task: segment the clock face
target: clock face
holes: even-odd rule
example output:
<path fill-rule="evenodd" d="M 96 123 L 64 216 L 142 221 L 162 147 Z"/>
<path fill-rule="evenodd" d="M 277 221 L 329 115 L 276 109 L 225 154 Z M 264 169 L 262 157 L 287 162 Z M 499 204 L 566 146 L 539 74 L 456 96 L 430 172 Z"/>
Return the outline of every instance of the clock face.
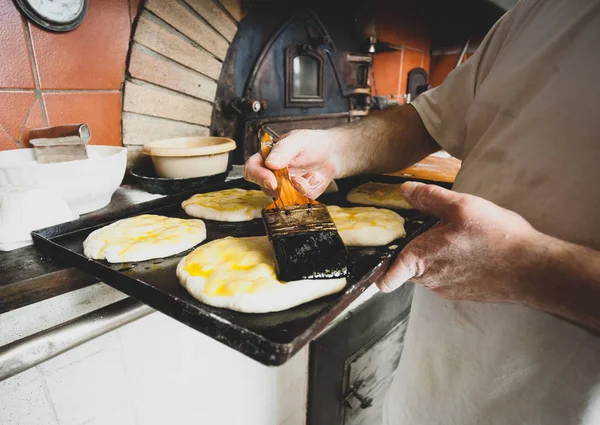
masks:
<path fill-rule="evenodd" d="M 72 22 L 83 11 L 84 5 L 84 0 L 27 0 L 34 11 L 42 17 L 50 21 L 57 23 L 63 23 Z"/>
<path fill-rule="evenodd" d="M 86 15 L 88 6 L 88 0 L 14 0 L 17 5 L 26 16 L 41 27 L 54 31 L 69 31 L 80 25 Z"/>

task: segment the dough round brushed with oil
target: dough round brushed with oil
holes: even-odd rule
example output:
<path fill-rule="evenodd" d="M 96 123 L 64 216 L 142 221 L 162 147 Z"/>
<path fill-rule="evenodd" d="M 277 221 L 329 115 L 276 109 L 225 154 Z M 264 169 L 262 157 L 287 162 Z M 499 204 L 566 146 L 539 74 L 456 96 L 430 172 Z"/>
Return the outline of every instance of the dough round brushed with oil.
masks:
<path fill-rule="evenodd" d="M 391 184 L 375 182 L 370 182 L 361 185 L 351 190 L 347 196 L 347 200 L 352 203 L 359 204 L 392 208 L 401 209 L 412 209 L 412 207 L 402 196 L 400 189 L 401 184 Z"/>
<path fill-rule="evenodd" d="M 345 245 L 350 246 L 379 246 L 386 245 L 399 238 L 406 236 L 404 225 L 404 218 L 391 210 L 371 207 L 358 207 L 344 208 L 337 206 L 327 206 L 328 210 Z"/>
<path fill-rule="evenodd" d="M 111 263 L 134 262 L 166 257 L 177 254 L 192 248 L 206 239 L 206 228 L 204 223 L 197 219 L 181 219 L 147 214 L 121 220 L 91 232 L 83 243 L 84 253 L 88 258 L 107 261 Z"/>
<path fill-rule="evenodd" d="M 182 207 L 188 215 L 199 218 L 219 221 L 232 222 L 250 221 L 256 218 L 260 218 L 262 209 L 272 202 L 272 199 L 261 191 L 257 190 L 248 190 L 236 188 L 219 191 L 199 194 L 193 196 L 182 203 Z"/>
<path fill-rule="evenodd" d="M 199 247 L 181 260 L 177 267 L 176 273 L 179 281 L 195 299 L 212 306 L 248 313 L 264 313 L 285 310 L 321 297 L 338 292 L 346 286 L 346 279 L 308 280 L 281 282 L 277 279 L 275 272 L 275 258 L 270 242 L 266 236 L 238 238 L 229 237 L 213 241 Z"/>

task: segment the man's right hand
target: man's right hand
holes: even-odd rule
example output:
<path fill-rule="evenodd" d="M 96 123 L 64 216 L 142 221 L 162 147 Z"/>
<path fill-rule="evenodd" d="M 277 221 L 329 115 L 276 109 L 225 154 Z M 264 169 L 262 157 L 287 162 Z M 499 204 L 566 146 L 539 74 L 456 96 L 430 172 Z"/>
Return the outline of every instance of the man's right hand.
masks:
<path fill-rule="evenodd" d="M 332 179 L 364 173 L 389 173 L 412 165 L 440 148 L 427 131 L 417 111 L 410 104 L 386 109 L 340 127 L 323 130 L 298 130 L 290 132 L 275 144 L 268 158 L 264 162 L 259 153 L 250 157 L 246 163 L 244 171 L 244 178 L 260 185 L 266 193 L 272 196 L 277 186 L 277 181 L 272 171 L 288 167 L 293 183 L 299 191 L 310 198 L 314 199 L 323 193 Z"/>
<path fill-rule="evenodd" d="M 277 181 L 272 171 L 288 167 L 291 179 L 295 187 L 302 193 L 313 200 L 322 194 L 339 171 L 334 156 L 335 151 L 333 148 L 336 130 L 295 130 L 283 136 L 281 140 L 276 143 L 264 162 L 259 152 L 255 154 L 247 160 L 244 169 L 244 178 L 261 186 L 267 194 L 273 195 L 277 187 Z"/>

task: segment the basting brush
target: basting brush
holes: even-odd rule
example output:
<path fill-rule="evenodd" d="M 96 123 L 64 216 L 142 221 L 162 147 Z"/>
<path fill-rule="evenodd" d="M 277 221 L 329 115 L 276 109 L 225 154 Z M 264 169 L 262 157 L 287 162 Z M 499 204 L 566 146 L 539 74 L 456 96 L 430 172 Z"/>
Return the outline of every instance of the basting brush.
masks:
<path fill-rule="evenodd" d="M 274 202 L 263 209 L 262 214 L 267 232 L 275 253 L 277 277 L 283 281 L 289 281 L 307 279 L 327 279 L 347 276 L 348 272 L 346 249 L 334 223 L 325 205 L 310 199 L 297 191 L 290 180 L 288 168 L 274 171 L 278 185 Z M 274 145 L 273 136 L 279 137 L 267 127 L 259 129 L 259 138 L 261 142 L 261 155 L 265 160 Z"/>

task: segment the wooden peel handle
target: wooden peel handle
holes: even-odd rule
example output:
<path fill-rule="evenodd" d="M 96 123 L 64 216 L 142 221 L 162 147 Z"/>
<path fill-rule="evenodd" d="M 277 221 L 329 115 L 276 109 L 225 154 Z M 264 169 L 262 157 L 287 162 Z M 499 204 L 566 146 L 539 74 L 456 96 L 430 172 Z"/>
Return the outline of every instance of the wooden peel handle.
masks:
<path fill-rule="evenodd" d="M 274 209 L 286 206 L 295 206 L 311 204 L 317 204 L 317 202 L 308 198 L 297 191 L 290 180 L 288 169 L 287 167 L 282 169 L 273 171 L 277 180 L 277 200 L 273 203 L 267 206 L 265 209 Z M 264 160 L 270 153 L 274 143 L 273 138 L 266 132 L 261 130 L 261 154 Z"/>

